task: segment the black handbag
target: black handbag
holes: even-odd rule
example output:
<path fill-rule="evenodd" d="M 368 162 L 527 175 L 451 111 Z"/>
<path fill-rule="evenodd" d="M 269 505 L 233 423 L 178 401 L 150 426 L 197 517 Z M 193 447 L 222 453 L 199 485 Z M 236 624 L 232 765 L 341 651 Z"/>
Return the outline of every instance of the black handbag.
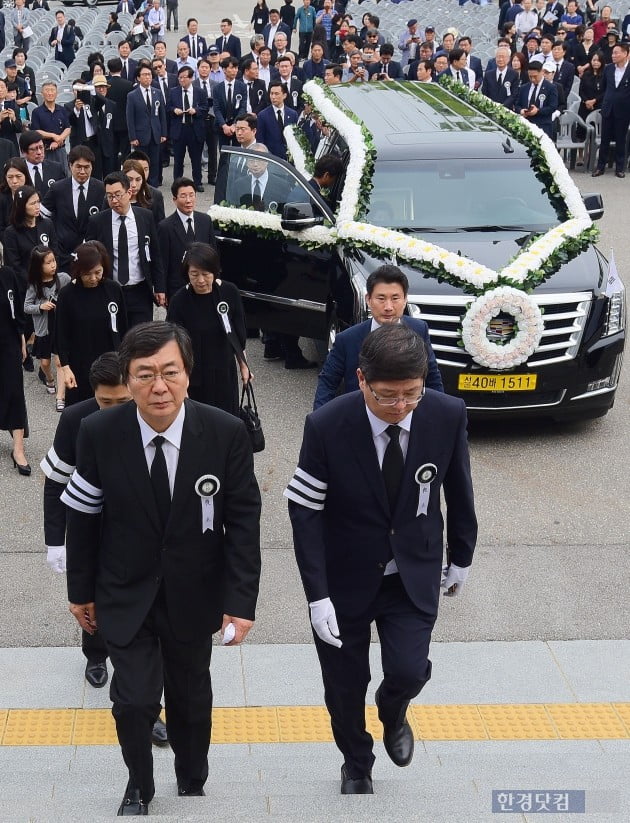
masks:
<path fill-rule="evenodd" d="M 244 423 L 250 438 L 253 452 L 255 453 L 263 451 L 265 447 L 265 437 L 259 417 L 252 384 L 249 380 L 242 386 L 239 414 Z"/>
<path fill-rule="evenodd" d="M 238 415 L 244 423 L 247 430 L 254 453 L 263 451 L 265 447 L 265 437 L 256 404 L 251 378 L 243 384 Z M 234 332 L 225 333 L 234 351 L 239 364 L 248 365 L 244 352 Z M 214 290 L 216 298 L 220 298 L 220 292 L 215 282 Z M 227 312 L 227 303 L 224 303 Z M 218 303 L 217 308 L 222 304 Z"/>

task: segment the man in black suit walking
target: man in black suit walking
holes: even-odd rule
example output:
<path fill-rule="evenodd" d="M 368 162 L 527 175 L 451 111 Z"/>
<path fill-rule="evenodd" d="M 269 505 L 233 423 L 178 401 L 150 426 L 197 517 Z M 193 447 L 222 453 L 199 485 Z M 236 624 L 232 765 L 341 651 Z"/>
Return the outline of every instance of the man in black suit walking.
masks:
<path fill-rule="evenodd" d="M 152 321 L 154 303 L 165 306 L 165 282 L 156 229 L 151 210 L 131 205 L 128 179 L 123 172 L 113 172 L 104 179 L 106 197 L 109 208 L 89 218 L 86 240 L 99 240 L 106 247 L 112 266 L 112 276 L 123 288 L 127 310 L 129 328 L 139 323 Z"/>
<path fill-rule="evenodd" d="M 127 121 L 130 143 L 133 148 L 137 148 L 147 154 L 150 163 L 148 183 L 152 186 L 157 186 L 159 182 L 161 169 L 161 144 L 167 141 L 168 131 L 166 111 L 161 101 L 161 95 L 157 89 L 153 87 L 153 74 L 151 68 L 141 64 L 137 74 L 138 84 L 129 94 L 127 100 Z"/>
<path fill-rule="evenodd" d="M 192 360 L 192 345 L 185 330 L 162 321 L 136 326 L 127 333 L 119 351 L 122 372 L 134 401 L 102 414 L 90 416 L 82 424 L 77 446 L 77 466 L 62 498 L 68 507 L 67 550 L 67 580 L 70 609 L 84 630 L 103 634 L 114 669 L 111 695 L 118 736 L 129 777 L 118 816 L 146 815 L 155 790 L 151 752 L 151 728 L 159 713 L 163 687 L 169 736 L 174 753 L 179 796 L 203 795 L 207 777 L 212 701 L 210 675 L 211 635 L 221 629 L 224 644 L 241 644 L 254 622 L 260 572 L 260 496 L 253 470 L 252 448 L 242 422 L 220 410 L 186 399 Z"/>
<path fill-rule="evenodd" d="M 109 87 L 107 97 L 116 104 L 114 124 L 115 147 L 116 169 L 120 168 L 120 164 L 129 152 L 129 138 L 126 114 L 127 98 L 133 87 L 132 82 L 122 77 L 122 60 L 118 57 L 109 59 L 107 65 L 109 73 L 108 79 Z"/>
<path fill-rule="evenodd" d="M 630 120 L 630 66 L 628 58 L 630 46 L 624 43 L 619 43 L 612 49 L 612 64 L 605 66 L 603 77 L 604 94 L 601 107 L 602 121 L 602 132 L 597 167 L 591 175 L 595 177 L 604 174 L 611 142 L 615 140 L 615 155 L 616 177 L 625 178 L 626 152 L 626 141 Z"/>
<path fill-rule="evenodd" d="M 206 214 L 196 210 L 196 186 L 190 178 L 180 177 L 173 182 L 171 189 L 175 212 L 160 222 L 158 231 L 162 260 L 166 276 L 166 290 L 167 300 L 186 283 L 182 276 L 182 261 L 186 251 L 192 243 L 199 242 L 211 245 L 216 248 L 216 244 L 211 218 Z"/>
<path fill-rule="evenodd" d="M 42 213 L 53 220 L 57 229 L 57 240 L 59 249 L 58 266 L 60 271 L 69 271 L 73 252 L 86 238 L 89 216 L 99 213 L 102 207 L 105 191 L 103 183 L 91 177 L 95 159 L 94 153 L 88 146 L 77 145 L 70 151 L 68 159 L 71 176 L 54 184 L 44 196 L 41 207 Z"/>
<path fill-rule="evenodd" d="M 431 677 L 429 646 L 438 609 L 440 584 L 452 595 L 460 592 L 467 578 L 475 546 L 477 532 L 466 433 L 466 409 L 463 400 L 426 388 L 427 358 L 423 339 L 404 324 L 388 324 L 371 333 L 363 344 L 359 360 L 359 390 L 333 400 L 307 416 L 298 467 L 286 490 L 293 529 L 296 558 L 307 598 L 334 739 L 344 758 L 341 774 L 341 794 L 372 794 L 373 739 L 366 729 L 365 698 L 370 677 L 369 654 L 372 622 L 379 632 L 384 677 L 375 695 L 387 754 L 397 766 L 407 766 L 413 757 L 414 737 L 406 717 L 407 708 Z M 443 581 L 443 521 L 439 496 L 443 486 L 447 507 L 448 567 Z"/>
<path fill-rule="evenodd" d="M 39 131 L 23 131 L 19 138 L 19 148 L 26 162 L 33 184 L 42 198 L 55 181 L 64 179 L 66 175 L 62 166 L 54 161 L 45 160 L 45 149 L 43 139 Z"/>
<path fill-rule="evenodd" d="M 169 132 L 174 150 L 174 178 L 182 177 L 185 154 L 187 150 L 190 157 L 193 177 L 198 192 L 203 192 L 201 163 L 202 151 L 205 138 L 205 123 L 208 110 L 208 98 L 201 89 L 193 86 L 194 71 L 185 66 L 178 70 L 179 87 L 171 89 L 167 107 L 169 118 Z"/>

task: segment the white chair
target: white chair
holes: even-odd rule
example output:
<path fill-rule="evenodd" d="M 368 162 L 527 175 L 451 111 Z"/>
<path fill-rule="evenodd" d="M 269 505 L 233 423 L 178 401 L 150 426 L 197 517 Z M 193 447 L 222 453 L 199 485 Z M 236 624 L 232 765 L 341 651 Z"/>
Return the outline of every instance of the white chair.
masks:
<path fill-rule="evenodd" d="M 592 143 L 592 135 L 593 127 L 585 121 L 575 112 L 568 110 L 561 114 L 558 120 L 558 132 L 556 140 L 556 148 L 563 157 L 566 165 L 568 156 L 570 169 L 575 169 L 577 150 L 581 149 L 584 153 L 584 161 L 583 170 L 587 171 L 590 158 L 589 154 Z M 583 137 L 578 137 L 578 129 L 583 129 Z"/>

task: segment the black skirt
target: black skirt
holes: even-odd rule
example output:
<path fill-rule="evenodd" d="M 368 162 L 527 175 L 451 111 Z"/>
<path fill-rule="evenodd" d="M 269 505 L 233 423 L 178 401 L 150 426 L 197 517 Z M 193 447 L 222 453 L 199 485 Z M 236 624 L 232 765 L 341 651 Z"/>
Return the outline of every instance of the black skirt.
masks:
<path fill-rule="evenodd" d="M 52 339 L 50 334 L 40 337 L 35 336 L 35 339 L 32 350 L 32 356 L 38 359 L 50 359 L 52 354 Z"/>

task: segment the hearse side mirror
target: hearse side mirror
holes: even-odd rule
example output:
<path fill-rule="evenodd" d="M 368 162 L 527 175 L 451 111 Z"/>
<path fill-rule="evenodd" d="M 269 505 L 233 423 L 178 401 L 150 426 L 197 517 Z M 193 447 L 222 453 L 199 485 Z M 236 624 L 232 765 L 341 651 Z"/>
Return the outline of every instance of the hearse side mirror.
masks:
<path fill-rule="evenodd" d="M 282 213 L 281 225 L 284 230 L 301 231 L 323 223 L 323 217 L 314 215 L 312 204 L 308 203 L 285 203 Z"/>
<path fill-rule="evenodd" d="M 582 199 L 586 209 L 591 219 L 595 221 L 601 219 L 604 214 L 604 208 L 602 194 L 597 193 L 582 194 Z"/>

